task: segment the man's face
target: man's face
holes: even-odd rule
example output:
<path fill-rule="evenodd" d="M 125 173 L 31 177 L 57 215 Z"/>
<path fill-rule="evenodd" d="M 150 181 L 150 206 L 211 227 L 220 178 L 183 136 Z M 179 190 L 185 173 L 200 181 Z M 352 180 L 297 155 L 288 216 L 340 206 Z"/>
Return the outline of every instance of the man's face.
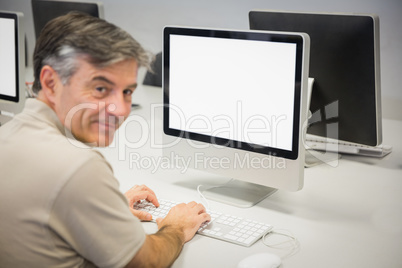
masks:
<path fill-rule="evenodd" d="M 101 69 L 96 68 L 83 59 L 79 59 L 78 68 L 76 72 L 70 79 L 69 83 L 65 85 L 59 84 L 61 89 L 56 96 L 55 105 L 55 111 L 63 125 L 72 132 L 74 138 L 82 142 L 96 146 L 102 147 L 107 146 L 112 142 L 115 132 L 122 123 L 128 116 L 131 110 L 131 96 L 137 85 L 137 75 L 138 67 L 135 60 L 127 60 L 119 62 Z"/>

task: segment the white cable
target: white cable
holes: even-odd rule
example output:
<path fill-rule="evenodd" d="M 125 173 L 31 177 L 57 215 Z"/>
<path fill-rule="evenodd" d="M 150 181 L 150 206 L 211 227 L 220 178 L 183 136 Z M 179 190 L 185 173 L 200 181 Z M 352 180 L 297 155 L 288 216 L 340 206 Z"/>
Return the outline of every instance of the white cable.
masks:
<path fill-rule="evenodd" d="M 291 241 L 291 249 L 288 254 L 285 255 L 281 257 L 281 259 L 285 259 L 290 257 L 294 255 L 300 251 L 300 244 L 298 240 L 290 231 L 286 230 L 282 230 L 282 232 L 274 231 L 272 231 L 266 234 L 262 237 L 262 243 L 268 247 L 280 249 L 288 249 L 289 247 L 285 245 L 288 245 Z M 277 235 L 284 236 L 290 238 L 290 240 L 286 240 L 275 244 L 269 244 L 266 240 L 267 236 L 271 236 L 269 235 Z M 288 232 L 289 233 L 284 233 L 284 232 Z"/>
<path fill-rule="evenodd" d="M 207 210 L 210 210 L 210 205 L 207 199 L 201 191 L 200 188 L 204 185 L 198 185 L 197 190 L 197 191 L 200 196 L 202 201 L 200 202 L 204 203 L 205 206 Z"/>
<path fill-rule="evenodd" d="M 208 201 L 207 197 L 201 192 L 200 188 L 204 186 L 202 185 L 198 185 L 197 187 L 197 191 L 203 201 L 200 202 L 203 202 L 207 210 L 210 210 L 210 203 Z M 234 180 L 233 178 L 228 181 L 220 185 L 211 186 L 204 190 L 208 190 L 216 188 L 222 187 Z"/>
<path fill-rule="evenodd" d="M 282 232 L 277 231 L 279 230 L 275 230 L 270 232 L 269 232 L 262 237 L 262 241 L 265 246 L 273 248 L 282 249 L 287 249 L 286 245 L 290 243 L 291 242 L 292 243 L 292 247 L 289 253 L 280 258 L 285 259 L 290 257 L 294 255 L 300 251 L 300 244 L 298 240 L 290 231 L 286 230 L 281 230 Z M 266 241 L 266 237 L 270 235 L 278 235 L 287 237 L 291 240 L 287 240 L 274 244 L 270 244 Z M 205 206 L 207 210 L 210 210 L 210 204 L 208 200 L 202 192 L 200 188 L 204 186 L 202 185 L 198 185 L 197 187 L 197 191 L 200 196 L 202 201 L 201 201 Z M 207 190 L 224 186 L 232 181 L 234 179 L 232 179 L 227 182 L 223 184 L 215 186 L 212 186 L 206 189 Z"/>

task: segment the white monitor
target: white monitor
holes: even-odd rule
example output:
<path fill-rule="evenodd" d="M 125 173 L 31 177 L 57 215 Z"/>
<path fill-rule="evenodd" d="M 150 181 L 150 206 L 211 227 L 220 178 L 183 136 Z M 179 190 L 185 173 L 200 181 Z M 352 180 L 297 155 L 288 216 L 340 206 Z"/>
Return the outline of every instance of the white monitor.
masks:
<path fill-rule="evenodd" d="M 296 191 L 302 189 L 304 176 L 304 157 L 303 130 L 306 114 L 306 97 L 309 51 L 309 38 L 307 34 L 297 33 L 244 31 L 167 27 L 164 30 L 163 64 L 164 116 L 164 155 L 176 159 L 184 159 L 191 167 L 234 179 L 230 184 L 223 187 L 216 187 L 204 193 L 207 197 L 234 205 L 246 207 L 255 204 L 277 189 Z"/>
<path fill-rule="evenodd" d="M 14 115 L 22 110 L 25 102 L 25 79 L 24 70 L 25 66 L 24 41 L 24 34 L 22 22 L 23 14 L 18 12 L 0 11 L 0 79 L 1 83 L 0 90 L 0 126 L 11 119 Z"/>

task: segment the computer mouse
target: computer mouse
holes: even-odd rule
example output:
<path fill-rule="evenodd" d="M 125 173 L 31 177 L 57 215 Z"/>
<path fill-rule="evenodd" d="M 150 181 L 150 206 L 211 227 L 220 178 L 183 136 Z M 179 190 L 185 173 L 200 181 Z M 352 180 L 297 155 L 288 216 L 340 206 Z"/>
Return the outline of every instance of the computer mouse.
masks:
<path fill-rule="evenodd" d="M 277 255 L 270 253 L 259 253 L 248 256 L 239 262 L 237 268 L 276 268 L 280 266 L 281 264 L 281 259 Z"/>

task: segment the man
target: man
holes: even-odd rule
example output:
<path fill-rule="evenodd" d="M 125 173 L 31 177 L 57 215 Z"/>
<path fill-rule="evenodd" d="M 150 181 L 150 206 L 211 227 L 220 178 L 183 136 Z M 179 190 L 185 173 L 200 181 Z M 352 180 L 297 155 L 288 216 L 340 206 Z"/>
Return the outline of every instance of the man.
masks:
<path fill-rule="evenodd" d="M 178 256 L 185 242 L 189 241 L 202 223 L 211 219 L 203 206 L 194 202 L 175 206 L 164 219 L 158 219 L 158 233 L 146 236 L 139 220 L 151 220 L 151 215 L 133 210 L 133 204 L 139 200 L 145 199 L 158 206 L 159 204 L 154 192 L 145 186 L 135 186 L 123 195 L 109 165 L 100 153 L 91 148 L 95 146 L 108 146 L 113 139 L 114 132 L 129 114 L 131 107 L 131 96 L 137 85 L 137 69 L 148 64 L 147 54 L 133 38 L 119 28 L 100 19 L 77 13 L 72 13 L 52 20 L 43 30 L 37 42 L 34 53 L 34 88 L 38 98 L 27 100 L 24 111 L 0 128 L 0 165 L 1 169 L 0 190 L 0 267 L 161 267 L 171 265 Z"/>

